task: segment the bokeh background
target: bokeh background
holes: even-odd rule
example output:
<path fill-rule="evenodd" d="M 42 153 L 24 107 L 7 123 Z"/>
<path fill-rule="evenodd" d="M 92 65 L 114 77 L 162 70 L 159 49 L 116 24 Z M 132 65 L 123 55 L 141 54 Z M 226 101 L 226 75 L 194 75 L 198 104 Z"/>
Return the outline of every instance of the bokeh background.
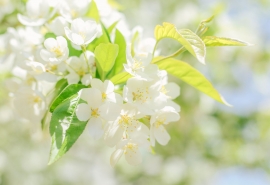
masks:
<path fill-rule="evenodd" d="M 16 118 L 13 114 L 8 97 L 8 93 L 5 89 L 4 82 L 7 76 L 8 64 L 0 64 L 0 185 L 72 185 L 76 184 L 85 185 L 142 185 L 146 184 L 165 185 L 270 185 L 270 0 L 241 0 L 237 1 L 229 0 L 224 1 L 214 0 L 172 0 L 168 1 L 160 0 L 116 0 L 124 7 L 122 11 L 131 29 L 139 24 L 144 28 L 144 37 L 153 37 L 153 31 L 156 25 L 166 21 L 174 23 L 178 28 L 187 28 L 195 31 L 200 21 L 214 15 L 216 15 L 207 34 L 212 35 L 235 38 L 254 44 L 247 47 L 229 47 L 207 48 L 206 65 L 200 64 L 186 52 L 178 58 L 191 64 L 207 76 L 218 90 L 233 107 L 227 107 L 218 103 L 184 83 L 173 78 L 181 87 L 181 96 L 176 100 L 181 106 L 181 118 L 179 122 L 169 124 L 167 128 L 172 138 L 167 146 L 155 146 L 155 154 L 143 152 L 143 163 L 139 166 L 130 166 L 122 159 L 114 169 L 109 164 L 109 157 L 113 149 L 106 147 L 102 140 L 94 142 L 85 131 L 70 151 L 60 160 L 51 166 L 47 166 L 50 146 L 50 138 L 47 130 L 42 131 L 39 123 L 32 123 Z M 7 27 L 11 26 L 16 27 L 18 23 L 16 17 L 16 13 L 21 10 L 20 1 L 0 0 L 0 32 L 4 33 Z M 159 48 L 161 53 L 172 53 L 177 49 L 178 45 L 172 42 L 164 42 Z M 15 3 L 14 7 L 7 7 L 8 3 Z"/>

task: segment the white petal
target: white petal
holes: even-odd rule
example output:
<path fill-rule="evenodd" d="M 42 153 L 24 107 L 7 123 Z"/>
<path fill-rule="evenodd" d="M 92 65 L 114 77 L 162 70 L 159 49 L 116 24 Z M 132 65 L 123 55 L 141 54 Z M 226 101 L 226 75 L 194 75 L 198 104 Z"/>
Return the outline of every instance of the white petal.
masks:
<path fill-rule="evenodd" d="M 120 141 L 123 136 L 123 128 L 122 130 L 118 124 L 116 124 L 111 127 L 106 135 L 105 139 L 104 137 L 105 142 L 109 147 L 113 147 L 114 146 Z"/>
<path fill-rule="evenodd" d="M 126 150 L 125 157 L 126 161 L 131 165 L 137 165 L 141 163 L 142 162 L 142 158 L 140 153 L 139 153 L 138 149 L 133 148 L 131 149 L 127 148 Z"/>
<path fill-rule="evenodd" d="M 115 165 L 119 160 L 123 154 L 124 151 L 122 149 L 119 149 L 115 150 L 112 154 L 110 158 L 110 163 L 113 168 Z"/>
<path fill-rule="evenodd" d="M 87 86 L 90 85 L 91 79 L 92 81 L 92 76 L 89 74 L 87 74 L 83 76 L 81 80 L 82 84 Z"/>
<path fill-rule="evenodd" d="M 93 78 L 91 82 L 91 86 L 94 88 L 99 89 L 102 93 L 104 91 L 103 84 L 103 83 L 100 79 L 94 78 Z"/>
<path fill-rule="evenodd" d="M 166 95 L 170 97 L 172 99 L 174 99 L 180 95 L 180 87 L 175 83 L 171 82 L 167 84 L 166 83 L 165 88 L 167 91 Z"/>
<path fill-rule="evenodd" d="M 71 40 L 74 44 L 79 45 L 80 45 L 80 46 L 84 44 L 84 40 L 81 35 L 80 35 L 76 33 L 71 33 Z"/>
<path fill-rule="evenodd" d="M 96 139 L 96 140 L 101 138 L 104 132 L 104 131 L 102 127 L 102 120 L 99 118 L 97 118 L 91 117 L 89 121 L 88 122 L 88 127 L 90 135 L 94 138 L 92 139 Z"/>
<path fill-rule="evenodd" d="M 44 43 L 45 48 L 50 51 L 52 49 L 55 47 L 57 47 L 57 41 L 53 38 L 49 38 L 45 40 Z"/>
<path fill-rule="evenodd" d="M 80 80 L 80 78 L 78 74 L 76 73 L 71 73 L 66 76 L 68 83 L 69 84 L 77 84 Z"/>
<path fill-rule="evenodd" d="M 80 104 L 77 106 L 76 113 L 77 118 L 81 121 L 87 121 L 90 117 L 90 112 L 91 114 L 90 110 L 89 105 L 88 105 L 84 103 Z"/>
<path fill-rule="evenodd" d="M 66 48 L 67 46 L 67 42 L 65 38 L 61 36 L 57 36 L 59 37 L 56 37 L 57 42 L 60 47 L 62 48 Z"/>
<path fill-rule="evenodd" d="M 40 54 L 41 58 L 45 61 L 49 61 L 49 59 L 53 56 L 48 50 L 42 49 L 40 52 Z"/>
<path fill-rule="evenodd" d="M 161 124 L 160 126 L 156 127 L 154 125 L 154 135 L 158 143 L 160 143 L 162 145 L 166 145 L 170 139 L 170 136 L 166 130 Z"/>
<path fill-rule="evenodd" d="M 106 102 L 106 103 L 101 106 L 100 105 L 99 111 L 100 109 L 100 114 L 102 118 L 108 121 L 112 121 L 116 120 L 116 119 L 120 114 L 121 108 L 118 104 L 111 102 Z"/>
<path fill-rule="evenodd" d="M 85 89 L 81 90 L 81 98 L 86 101 L 87 101 L 89 106 L 92 108 L 99 108 L 99 107 L 102 103 L 102 98 L 101 93 L 98 89 L 92 88 L 87 88 L 89 89 Z"/>
<path fill-rule="evenodd" d="M 104 83 L 104 91 L 107 93 L 115 91 L 114 90 L 114 84 L 109 80 L 105 80 Z"/>

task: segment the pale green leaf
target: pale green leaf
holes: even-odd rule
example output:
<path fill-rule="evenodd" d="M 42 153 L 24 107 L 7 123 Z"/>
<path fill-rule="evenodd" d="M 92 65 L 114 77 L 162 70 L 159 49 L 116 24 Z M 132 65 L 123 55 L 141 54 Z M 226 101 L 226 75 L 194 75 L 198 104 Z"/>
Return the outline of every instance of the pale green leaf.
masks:
<path fill-rule="evenodd" d="M 115 61 L 114 70 L 114 74 L 116 74 L 122 71 L 123 69 L 123 64 L 126 63 L 126 42 L 124 37 L 120 31 L 118 30 L 116 30 L 115 37 L 115 45 L 116 43 L 119 47 L 119 52 L 117 57 Z"/>
<path fill-rule="evenodd" d="M 76 94 L 76 95 L 72 96 L 71 98 L 67 99 L 58 106 L 57 107 L 53 113 L 52 116 L 50 124 L 50 132 L 52 139 L 50 154 L 49 165 L 55 162 L 67 152 L 77 140 L 84 130 L 87 123 L 87 121 L 83 122 L 78 120 L 76 116 L 76 109 L 81 100 L 80 101 L 80 96 Z"/>
<path fill-rule="evenodd" d="M 227 105 L 230 106 L 213 86 L 206 78 L 206 77 L 197 70 L 188 64 L 182 61 L 171 58 L 170 58 L 162 60 L 156 63 L 160 69 L 165 70 L 170 74 L 178 78 L 202 92 L 211 97 L 217 101 Z"/>
<path fill-rule="evenodd" d="M 96 4 L 94 0 L 92 0 L 90 5 L 90 9 L 89 7 L 87 14 L 86 12 L 86 16 L 92 18 L 98 22 L 100 21 L 100 17 L 98 9 Z"/>
<path fill-rule="evenodd" d="M 111 34 L 114 28 L 115 28 L 119 21 L 114 22 L 111 26 L 109 26 L 107 30 L 109 34 Z"/>
<path fill-rule="evenodd" d="M 247 46 L 251 44 L 238 40 L 229 38 L 218 37 L 214 36 L 206 36 L 202 38 L 204 39 L 203 40 L 205 44 L 207 47 L 212 46 Z"/>
<path fill-rule="evenodd" d="M 119 84 L 125 83 L 128 79 L 132 77 L 129 73 L 125 72 L 120 72 L 122 73 L 119 73 L 114 76 L 110 79 L 113 83 L 114 84 L 116 85 Z"/>
<path fill-rule="evenodd" d="M 104 80 L 109 71 L 111 70 L 115 63 L 115 60 L 118 54 L 119 48 L 120 47 L 116 44 L 106 43 L 108 44 L 100 43 L 96 48 L 94 53 L 97 60 L 96 62 L 97 64 L 97 69 L 102 80 Z"/>
<path fill-rule="evenodd" d="M 186 29 L 182 29 L 178 30 L 177 29 L 174 25 L 170 23 L 165 22 L 164 21 L 163 26 L 159 25 L 156 26 L 155 31 L 155 37 L 158 43 L 161 39 L 167 38 L 171 38 L 176 40 L 181 44 L 195 57 L 202 63 L 205 63 L 205 60 L 206 50 L 204 42 L 201 40 L 199 36 L 194 33 L 190 30 Z"/>

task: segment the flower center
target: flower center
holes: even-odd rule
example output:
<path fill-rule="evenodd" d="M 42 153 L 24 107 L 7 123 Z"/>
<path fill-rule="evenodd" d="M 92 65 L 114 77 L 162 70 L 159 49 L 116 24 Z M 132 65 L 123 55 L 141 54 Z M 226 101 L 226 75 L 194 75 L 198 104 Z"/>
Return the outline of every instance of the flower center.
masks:
<path fill-rule="evenodd" d="M 125 155 L 127 153 L 127 149 L 128 149 L 136 153 L 136 152 L 138 149 L 138 144 L 132 143 L 127 143 L 129 144 L 125 145 L 125 153 L 124 151 Z"/>
<path fill-rule="evenodd" d="M 51 51 L 57 56 L 55 57 L 59 57 L 63 55 L 63 53 L 60 47 L 54 47 L 54 49 L 53 47 Z"/>
<path fill-rule="evenodd" d="M 132 71 L 134 72 L 142 68 L 143 68 L 142 63 L 142 62 L 135 59 L 134 58 L 135 61 L 132 66 Z"/>
<path fill-rule="evenodd" d="M 40 97 L 38 96 L 34 96 L 33 98 L 33 102 L 36 103 L 38 103 L 42 101 Z"/>
<path fill-rule="evenodd" d="M 150 95 L 149 97 L 149 92 L 148 88 L 144 90 L 138 89 L 137 91 L 133 92 L 132 93 L 133 97 L 133 101 L 140 101 L 144 103 L 145 102 L 149 99 Z"/>
<path fill-rule="evenodd" d="M 102 99 L 103 101 L 107 99 L 107 94 L 103 92 L 102 93 Z"/>
<path fill-rule="evenodd" d="M 83 69 L 79 69 L 77 72 L 77 74 L 81 77 L 85 75 L 85 71 Z"/>
<path fill-rule="evenodd" d="M 96 118 L 100 116 L 98 108 L 95 109 L 91 108 L 91 116 Z"/>

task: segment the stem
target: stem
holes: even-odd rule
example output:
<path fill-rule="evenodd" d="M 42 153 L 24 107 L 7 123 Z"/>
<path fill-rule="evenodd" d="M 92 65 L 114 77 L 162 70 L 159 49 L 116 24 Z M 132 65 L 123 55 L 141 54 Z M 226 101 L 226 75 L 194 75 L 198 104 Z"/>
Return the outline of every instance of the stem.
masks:
<path fill-rule="evenodd" d="M 86 52 L 86 46 L 84 45 L 81 46 L 84 56 L 85 60 L 88 70 L 88 72 L 92 75 L 90 67 L 87 59 Z"/>
<path fill-rule="evenodd" d="M 184 52 L 185 51 L 187 50 L 183 47 L 182 47 L 174 53 L 163 58 L 154 62 L 155 63 L 162 61 L 166 59 L 175 57 Z"/>

